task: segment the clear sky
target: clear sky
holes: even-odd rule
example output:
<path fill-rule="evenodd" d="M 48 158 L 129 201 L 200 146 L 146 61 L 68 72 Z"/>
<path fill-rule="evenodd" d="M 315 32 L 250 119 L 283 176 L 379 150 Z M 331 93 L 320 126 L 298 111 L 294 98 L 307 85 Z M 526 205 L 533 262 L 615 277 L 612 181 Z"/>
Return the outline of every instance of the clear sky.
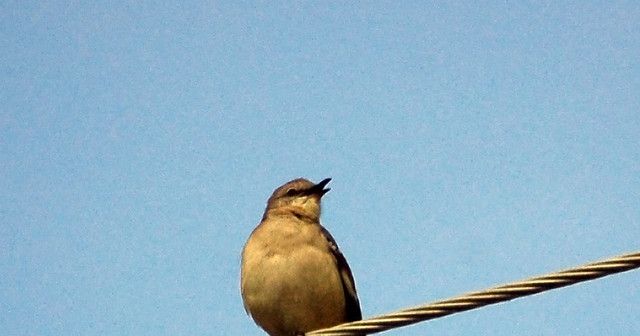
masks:
<path fill-rule="evenodd" d="M 323 224 L 332 232 L 353 269 L 365 317 L 376 315 L 640 249 L 640 3 L 634 1 L 518 2 L 357 2 L 182 2 L 168 5 L 145 1 L 79 2 L 2 1 L 0 11 L 0 335 L 264 335 L 243 310 L 239 290 L 240 252 L 274 188 L 293 178 L 333 179 L 323 205 Z M 387 335 L 640 335 L 640 270 L 391 331 Z"/>

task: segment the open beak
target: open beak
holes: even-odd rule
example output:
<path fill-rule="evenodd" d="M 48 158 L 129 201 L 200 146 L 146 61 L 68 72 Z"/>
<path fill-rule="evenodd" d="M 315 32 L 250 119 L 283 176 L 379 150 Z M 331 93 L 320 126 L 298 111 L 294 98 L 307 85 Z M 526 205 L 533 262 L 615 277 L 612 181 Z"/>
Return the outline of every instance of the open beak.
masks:
<path fill-rule="evenodd" d="M 315 194 L 321 197 L 331 189 L 329 188 L 324 189 L 326 188 L 325 187 L 331 180 L 331 178 L 327 178 L 316 184 L 309 189 L 308 190 L 309 194 Z"/>

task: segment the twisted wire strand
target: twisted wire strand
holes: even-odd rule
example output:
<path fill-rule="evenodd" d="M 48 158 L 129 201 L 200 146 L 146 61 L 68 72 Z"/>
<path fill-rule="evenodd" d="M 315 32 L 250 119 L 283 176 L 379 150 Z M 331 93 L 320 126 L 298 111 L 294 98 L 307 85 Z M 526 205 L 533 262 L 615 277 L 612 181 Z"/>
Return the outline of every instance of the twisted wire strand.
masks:
<path fill-rule="evenodd" d="M 334 327 L 313 331 L 305 334 L 309 336 L 316 335 L 352 336 L 377 333 L 382 331 L 428 320 L 509 300 L 602 277 L 613 274 L 626 271 L 640 267 L 640 252 L 636 252 L 581 266 L 488 289 L 483 291 L 473 292 L 453 298 L 402 310 L 397 312 L 379 316 L 364 320 L 342 324 Z"/>

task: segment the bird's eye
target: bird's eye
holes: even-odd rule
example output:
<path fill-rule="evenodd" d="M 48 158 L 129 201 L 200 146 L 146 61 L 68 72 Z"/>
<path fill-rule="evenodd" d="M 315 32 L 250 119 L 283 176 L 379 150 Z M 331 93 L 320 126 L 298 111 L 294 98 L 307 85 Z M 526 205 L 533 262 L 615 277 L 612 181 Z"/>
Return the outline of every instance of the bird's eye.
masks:
<path fill-rule="evenodd" d="M 293 196 L 297 194 L 297 190 L 293 188 L 291 188 L 286 191 L 286 196 Z"/>

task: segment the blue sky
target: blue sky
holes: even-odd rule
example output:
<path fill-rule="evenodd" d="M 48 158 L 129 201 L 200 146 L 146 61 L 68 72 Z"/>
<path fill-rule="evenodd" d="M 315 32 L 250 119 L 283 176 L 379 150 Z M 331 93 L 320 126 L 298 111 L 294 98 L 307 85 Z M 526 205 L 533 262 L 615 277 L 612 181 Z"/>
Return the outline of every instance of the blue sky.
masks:
<path fill-rule="evenodd" d="M 376 315 L 640 249 L 640 4 L 635 2 L 437 3 L 415 2 L 184 2 L 177 4 L 117 1 L 112 3 L 4 1 L 0 6 L 0 309 L 0 335 L 263 335 L 243 310 L 238 288 L 240 251 L 273 189 L 292 178 L 334 178 L 324 201 L 323 224 L 333 233 L 353 269 L 365 317 Z M 636 271 L 391 331 L 387 335 L 637 335 L 640 331 L 640 272 Z"/>

